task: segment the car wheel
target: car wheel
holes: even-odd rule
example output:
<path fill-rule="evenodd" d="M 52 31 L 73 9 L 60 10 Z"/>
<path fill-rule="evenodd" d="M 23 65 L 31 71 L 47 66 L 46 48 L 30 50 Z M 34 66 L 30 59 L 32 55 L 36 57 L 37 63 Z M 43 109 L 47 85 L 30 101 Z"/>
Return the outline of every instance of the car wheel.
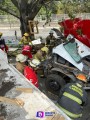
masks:
<path fill-rule="evenodd" d="M 60 76 L 56 74 L 50 74 L 49 76 L 48 74 L 47 80 L 46 78 L 45 84 L 47 91 L 49 91 L 54 94 L 59 95 L 60 89 L 66 84 L 64 79 Z"/>

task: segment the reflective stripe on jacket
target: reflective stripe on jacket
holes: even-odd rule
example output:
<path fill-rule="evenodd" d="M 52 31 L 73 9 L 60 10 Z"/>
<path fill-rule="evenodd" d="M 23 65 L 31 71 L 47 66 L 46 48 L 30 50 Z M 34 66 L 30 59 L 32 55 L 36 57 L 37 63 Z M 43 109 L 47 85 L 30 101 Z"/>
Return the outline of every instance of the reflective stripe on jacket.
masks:
<path fill-rule="evenodd" d="M 80 99 L 73 95 L 66 92 L 64 92 L 63 95 L 69 98 L 70 99 L 71 99 L 79 104 L 82 104 L 82 101 Z"/>
<path fill-rule="evenodd" d="M 81 117 L 83 108 L 82 106 L 87 103 L 87 94 L 85 90 L 83 88 L 79 83 L 70 83 L 66 85 L 61 89 L 58 101 L 58 103 L 62 109 L 68 116 L 72 118 L 76 118 Z"/>
<path fill-rule="evenodd" d="M 74 114 L 71 112 L 70 112 L 67 110 L 63 108 L 59 105 L 57 103 L 57 105 L 65 114 L 71 118 L 78 118 L 82 117 L 82 114 Z"/>

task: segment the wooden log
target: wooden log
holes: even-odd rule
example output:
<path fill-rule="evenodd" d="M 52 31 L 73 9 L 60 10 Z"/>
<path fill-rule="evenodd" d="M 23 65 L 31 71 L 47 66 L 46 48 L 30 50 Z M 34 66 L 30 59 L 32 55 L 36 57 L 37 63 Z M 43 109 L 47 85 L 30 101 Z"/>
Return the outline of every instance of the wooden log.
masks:
<path fill-rule="evenodd" d="M 31 88 L 16 88 L 17 91 L 19 91 L 27 93 L 33 93 L 33 89 Z"/>
<path fill-rule="evenodd" d="M 18 99 L 14 98 L 16 99 L 14 99 L 4 97 L 0 97 L 0 101 L 6 103 L 8 103 L 20 106 L 21 108 L 24 104 L 24 102 L 22 100 Z"/>

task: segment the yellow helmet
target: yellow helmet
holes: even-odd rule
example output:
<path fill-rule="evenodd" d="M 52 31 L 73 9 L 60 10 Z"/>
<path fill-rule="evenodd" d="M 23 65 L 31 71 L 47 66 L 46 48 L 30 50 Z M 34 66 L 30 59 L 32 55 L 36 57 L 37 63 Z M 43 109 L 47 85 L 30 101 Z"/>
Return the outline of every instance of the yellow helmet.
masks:
<path fill-rule="evenodd" d="M 0 36 L 2 36 L 4 34 L 0 32 Z"/>
<path fill-rule="evenodd" d="M 47 47 L 43 47 L 42 49 L 41 47 L 41 50 L 46 52 L 48 55 L 49 49 Z"/>
<path fill-rule="evenodd" d="M 86 76 L 82 74 L 79 74 L 75 77 L 78 79 L 84 82 L 87 82 L 87 80 Z"/>
<path fill-rule="evenodd" d="M 24 33 L 24 36 L 28 37 L 30 35 L 28 33 Z"/>

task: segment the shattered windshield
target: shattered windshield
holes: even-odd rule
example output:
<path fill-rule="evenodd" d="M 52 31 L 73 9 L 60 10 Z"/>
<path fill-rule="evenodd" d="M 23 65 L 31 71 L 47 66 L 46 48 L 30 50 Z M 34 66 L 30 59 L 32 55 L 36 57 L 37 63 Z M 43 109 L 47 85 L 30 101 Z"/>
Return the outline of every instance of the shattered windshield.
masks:
<path fill-rule="evenodd" d="M 64 47 L 65 49 L 74 60 L 75 62 L 80 63 L 81 61 L 81 57 L 78 52 L 77 43 L 76 43 L 74 38 L 71 39 L 71 40 L 64 44 Z"/>

